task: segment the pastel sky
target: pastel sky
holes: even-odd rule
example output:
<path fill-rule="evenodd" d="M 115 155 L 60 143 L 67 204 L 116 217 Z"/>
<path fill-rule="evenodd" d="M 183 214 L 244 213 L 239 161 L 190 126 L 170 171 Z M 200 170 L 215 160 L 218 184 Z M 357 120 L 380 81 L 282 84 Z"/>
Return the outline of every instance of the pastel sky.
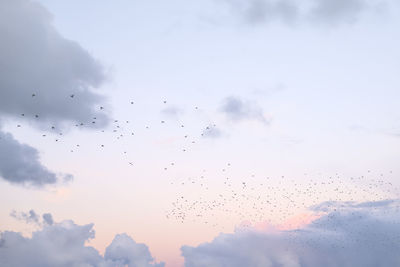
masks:
<path fill-rule="evenodd" d="M 170 267 L 225 266 L 378 266 L 395 266 L 400 260 L 389 253 L 399 249 L 395 242 L 400 235 L 399 217 L 400 169 L 400 3 L 395 0 L 213 0 L 194 1 L 174 0 L 97 1 L 93 0 L 0 0 L 0 202 L 0 266 L 165 266 Z M 58 255 L 64 246 L 48 245 L 55 238 L 75 238 L 71 249 L 77 256 L 66 261 L 64 255 L 44 261 L 33 256 L 44 251 Z M 337 258 L 350 256 L 340 249 L 346 246 L 372 258 L 354 257 L 346 263 L 337 261 L 326 265 L 326 255 Z M 358 246 L 352 241 L 364 239 L 376 247 Z M 359 232 L 352 224 L 355 213 L 363 232 Z M 294 230 L 299 230 L 294 243 L 288 242 Z M 332 236 L 332 232 L 341 236 L 340 242 Z M 312 245 L 303 248 L 295 242 Z"/>

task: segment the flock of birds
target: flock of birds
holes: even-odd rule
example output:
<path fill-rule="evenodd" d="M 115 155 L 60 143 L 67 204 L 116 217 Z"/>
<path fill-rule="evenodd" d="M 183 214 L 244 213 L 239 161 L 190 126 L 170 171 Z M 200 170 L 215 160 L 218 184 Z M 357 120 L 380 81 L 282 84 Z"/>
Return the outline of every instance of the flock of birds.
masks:
<path fill-rule="evenodd" d="M 127 127 L 131 122 L 127 120 L 112 119 L 111 122 L 111 132 L 115 135 L 116 139 L 121 139 L 127 136 L 134 136 L 135 132 L 131 129 Z M 92 118 L 84 122 L 78 122 L 74 124 L 74 127 L 79 128 L 94 128 L 98 122 L 98 117 L 94 116 Z M 61 137 L 64 135 L 61 129 L 54 125 L 50 125 L 46 128 L 53 136 L 55 135 L 54 141 L 57 142 L 61 141 Z M 21 117 L 25 119 L 33 119 L 39 121 L 43 117 L 39 114 L 29 114 L 21 113 Z M 200 138 L 217 126 L 215 124 L 211 124 L 203 127 L 199 136 Z M 184 139 L 189 140 L 192 136 L 186 133 L 183 136 Z M 97 111 L 105 111 L 105 106 L 99 106 Z M 68 96 L 70 99 L 74 99 L 76 97 L 74 93 Z M 38 97 L 37 93 L 33 93 L 30 97 L 34 98 Z M 159 124 L 166 124 L 166 120 L 160 120 Z M 197 142 L 192 138 L 189 143 L 194 144 Z M 179 128 L 185 128 L 185 124 L 179 124 Z M 42 137 L 50 137 L 49 134 L 42 134 Z M 99 146 L 103 149 L 106 145 L 101 143 Z M 17 128 L 21 128 L 22 124 L 20 123 L 16 125 Z M 145 125 L 144 128 L 146 129 L 150 129 L 150 125 Z M 165 106 L 167 104 L 167 100 L 163 100 L 162 102 Z M 130 106 L 136 103 L 133 101 L 129 101 Z M 188 148 L 182 148 L 181 151 L 186 152 Z M 195 105 L 194 110 L 198 110 L 200 108 Z M 102 129 L 101 132 L 104 133 L 108 130 Z M 74 148 L 70 148 L 70 152 L 74 152 Z M 128 161 L 129 165 L 133 165 L 133 163 Z M 80 144 L 76 144 L 76 147 L 80 147 Z M 122 153 L 127 154 L 127 150 Z"/>
<path fill-rule="evenodd" d="M 277 177 L 259 177 L 255 175 L 239 178 L 232 172 L 222 169 L 216 183 L 214 174 L 209 178 L 204 175 L 194 178 L 178 179 L 171 183 L 186 189 L 179 190 L 180 194 L 172 204 L 172 208 L 166 214 L 167 218 L 174 219 L 183 223 L 187 220 L 194 221 L 201 221 L 214 227 L 224 227 L 219 222 L 220 218 L 235 222 L 242 222 L 241 227 L 248 227 L 253 226 L 260 222 L 267 222 L 272 225 L 278 225 L 288 221 L 290 228 L 290 219 L 296 216 L 300 211 L 305 212 L 311 207 L 326 201 L 353 202 L 359 202 L 380 201 L 395 198 L 399 195 L 400 189 L 387 180 L 384 174 L 375 175 L 369 171 L 367 175 L 347 178 L 337 174 L 333 176 L 320 176 L 316 178 L 308 178 L 309 175 L 305 174 L 301 177 L 291 178 L 283 176 Z"/>
<path fill-rule="evenodd" d="M 277 224 L 287 221 L 299 212 L 325 201 L 378 201 L 398 197 L 400 189 L 386 181 L 386 174 L 391 176 L 392 172 L 375 174 L 369 171 L 365 175 L 357 177 L 345 177 L 338 174 L 330 176 L 319 175 L 315 176 L 305 174 L 301 177 L 268 177 L 260 175 L 250 174 L 245 177 L 239 177 L 232 164 L 228 162 L 217 171 L 209 174 L 206 169 L 200 174 L 189 177 L 170 177 L 169 168 L 178 165 L 175 161 L 164 167 L 165 175 L 169 180 L 169 185 L 176 190 L 176 198 L 171 204 L 165 215 L 169 219 L 184 223 L 188 221 L 203 223 L 211 226 L 224 228 L 224 223 L 220 223 L 221 220 L 241 223 L 243 227 L 266 221 L 272 224 Z M 128 126 L 132 123 L 128 120 L 113 119 L 110 127 L 103 128 L 98 131 L 111 133 L 117 139 L 121 139 L 127 136 L 133 137 L 136 133 Z M 198 127 L 197 134 L 182 133 L 181 139 L 186 140 L 187 147 L 180 147 L 181 152 L 187 152 L 191 145 L 200 143 L 203 136 L 217 127 L 214 123 Z M 49 134 L 42 134 L 42 137 L 54 137 L 54 142 L 60 142 L 64 132 L 58 130 L 55 125 L 49 125 Z M 80 128 L 92 126 L 97 123 L 97 117 L 92 117 L 89 121 L 75 123 L 74 126 Z M 41 120 L 40 114 L 28 114 L 22 113 L 21 117 Z M 73 152 L 81 146 L 79 143 L 68 151 Z M 177 127 L 185 130 L 185 124 L 177 123 Z M 160 124 L 167 125 L 166 120 L 159 120 Z M 134 166 L 135 162 L 127 160 L 127 164 Z M 105 111 L 105 107 L 99 106 L 98 111 Z M 72 93 L 69 98 L 73 100 L 77 97 Z M 126 101 L 130 105 L 135 105 L 134 101 Z M 106 144 L 99 144 L 99 148 L 104 148 Z M 163 100 L 160 104 L 167 105 L 167 101 Z M 149 125 L 144 125 L 144 129 L 150 129 Z M 128 154 L 127 149 L 120 153 Z M 17 128 L 21 128 L 22 124 L 17 124 Z M 196 105 L 193 110 L 199 110 Z M 32 98 L 38 97 L 33 93 Z"/>

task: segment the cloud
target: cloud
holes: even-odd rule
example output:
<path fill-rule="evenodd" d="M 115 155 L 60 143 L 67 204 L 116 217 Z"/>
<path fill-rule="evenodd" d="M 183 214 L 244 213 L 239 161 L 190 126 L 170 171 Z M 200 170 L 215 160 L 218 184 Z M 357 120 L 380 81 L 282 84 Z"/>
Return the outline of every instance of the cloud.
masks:
<path fill-rule="evenodd" d="M 49 225 L 53 225 L 54 222 L 53 219 L 52 215 L 50 213 L 46 213 L 42 215 L 43 221 L 45 224 Z"/>
<path fill-rule="evenodd" d="M 235 14 L 242 18 L 246 22 L 250 24 L 264 23 L 276 21 L 282 22 L 288 24 L 309 22 L 316 25 L 322 23 L 332 25 L 343 23 L 353 23 L 365 12 L 375 10 L 383 5 L 387 1 L 376 1 L 372 3 L 367 0 L 307 0 L 303 1 L 285 0 L 225 0 L 229 5 Z"/>
<path fill-rule="evenodd" d="M 34 267 L 87 267 L 91 266 L 102 267 L 120 267 L 124 266 L 133 267 L 163 267 L 164 263 L 153 263 L 153 259 L 146 245 L 136 243 L 128 236 L 124 234 L 116 236 L 109 247 L 106 248 L 105 257 L 102 257 L 96 249 L 85 244 L 96 236 L 93 228 L 93 224 L 83 225 L 78 225 L 71 221 L 64 221 L 50 225 L 46 225 L 41 229 L 33 233 L 31 238 L 24 237 L 19 233 L 8 231 L 0 233 L 0 266 L 4 266 L 23 267 L 27 266 Z"/>
<path fill-rule="evenodd" d="M 41 128 L 49 130 L 53 127 L 66 127 L 80 123 L 94 127 L 103 127 L 108 123 L 109 118 L 103 106 L 105 98 L 93 90 L 104 84 L 106 77 L 104 69 L 91 55 L 76 42 L 67 39 L 60 35 L 53 26 L 51 14 L 41 5 L 37 2 L 26 0 L 0 0 L 0 118 L 18 118 Z M 34 185 L 38 187 L 50 184 L 54 184 L 61 179 L 70 180 L 73 175 L 59 175 L 50 171 L 39 162 L 39 152 L 35 148 L 20 143 L 9 134 L 0 131 L 0 177 L 14 184 Z"/>
<path fill-rule="evenodd" d="M 256 120 L 265 124 L 269 124 L 269 121 L 264 115 L 263 109 L 256 104 L 248 101 L 243 100 L 237 97 L 230 96 L 226 98 L 223 102 L 222 106 L 220 107 L 220 111 L 226 115 L 230 119 L 233 121 Z"/>
<path fill-rule="evenodd" d="M 289 231 L 263 232 L 254 230 L 244 231 L 239 231 L 233 234 L 221 234 L 211 242 L 194 247 L 182 246 L 182 253 L 185 258 L 185 267 L 216 266 L 227 266 L 234 267 L 245 266 L 282 267 L 347 267 L 362 266 L 366 267 L 383 266 L 400 266 L 400 257 L 398 253 L 400 246 L 400 218 L 399 213 L 400 201 L 384 201 L 377 203 L 370 202 L 366 203 L 334 203 L 336 208 L 331 210 L 301 229 Z M 332 206 L 330 202 L 320 206 Z"/>
<path fill-rule="evenodd" d="M 351 23 L 356 21 L 363 11 L 366 11 L 369 7 L 367 1 L 363 0 L 313 0 L 314 4 L 309 13 L 310 18 L 316 20 L 317 22 L 334 23 L 338 23 L 342 22 L 347 23 Z"/>
<path fill-rule="evenodd" d="M 57 174 L 50 171 L 39 162 L 39 152 L 34 148 L 28 145 L 19 143 L 11 134 L 0 131 L 0 177 L 13 184 L 30 185 L 40 187 L 49 184 L 54 184 L 61 180 L 70 180 L 73 176 L 69 174 Z"/>
<path fill-rule="evenodd" d="M 101 65 L 84 49 L 76 42 L 66 39 L 57 32 L 52 23 L 52 15 L 39 3 L 28 0 L 1 0 L 0 8 L 0 116 L 20 117 L 36 124 L 45 124 L 58 125 L 69 122 L 77 122 L 90 123 L 95 116 L 97 126 L 104 126 L 108 121 L 108 117 L 100 108 L 105 98 L 92 90 L 102 85 L 105 80 L 105 72 Z"/>
<path fill-rule="evenodd" d="M 35 212 L 34 210 L 30 210 L 29 212 L 18 212 L 14 210 L 10 213 L 10 216 L 16 219 L 24 222 L 28 224 L 34 224 L 34 225 L 42 227 L 46 225 L 53 225 L 54 222 L 51 214 L 50 213 L 46 213 L 42 215 L 42 222 L 40 219 L 40 215 Z"/>
<path fill-rule="evenodd" d="M 95 237 L 92 224 L 81 226 L 75 224 L 71 221 L 64 221 L 64 222 L 51 226 L 44 227 L 41 231 L 34 232 L 31 238 L 24 237 L 19 233 L 6 231 L 2 233 L 0 237 L 1 241 L 0 252 L 0 266 L 13 266 L 17 267 L 28 266 L 36 267 L 57 266 L 106 266 L 98 251 L 91 247 L 85 246 L 85 242 Z"/>
<path fill-rule="evenodd" d="M 202 137 L 207 138 L 218 138 L 222 136 L 223 134 L 221 130 L 215 125 L 208 125 L 203 131 L 201 135 Z"/>
<path fill-rule="evenodd" d="M 178 107 L 174 106 L 170 106 L 161 110 L 161 113 L 168 116 L 176 118 L 184 113 L 183 110 Z"/>
<path fill-rule="evenodd" d="M 28 213 L 22 212 L 17 213 L 15 210 L 10 213 L 10 216 L 18 220 L 24 221 L 24 222 L 28 223 L 39 224 L 39 221 L 40 217 L 34 210 L 30 210 Z"/>
<path fill-rule="evenodd" d="M 299 11 L 297 6 L 291 1 L 287 0 L 276 1 L 266 0 L 252 0 L 246 1 L 236 0 L 227 0 L 228 3 L 233 7 L 234 11 L 244 18 L 246 22 L 253 24 L 258 23 L 265 22 L 269 22 L 274 20 L 278 20 L 287 23 L 291 23 L 297 19 Z"/>
<path fill-rule="evenodd" d="M 139 244 L 135 242 L 132 238 L 125 234 L 118 234 L 107 248 L 105 252 L 105 259 L 112 262 L 118 266 L 125 267 L 123 266 L 132 267 L 152 267 L 150 266 L 159 267 L 163 267 L 165 263 L 153 263 L 154 261 L 153 257 L 152 257 L 148 248 L 145 244 Z"/>

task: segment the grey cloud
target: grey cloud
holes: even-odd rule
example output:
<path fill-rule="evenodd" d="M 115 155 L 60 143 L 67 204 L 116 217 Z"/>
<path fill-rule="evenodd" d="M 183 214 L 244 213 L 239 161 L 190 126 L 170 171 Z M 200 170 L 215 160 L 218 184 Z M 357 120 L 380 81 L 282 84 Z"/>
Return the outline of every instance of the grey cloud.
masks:
<path fill-rule="evenodd" d="M 23 118 L 37 124 L 47 124 L 58 125 L 69 122 L 91 122 L 93 116 L 97 118 L 97 126 L 104 126 L 108 121 L 108 116 L 99 109 L 105 99 L 93 90 L 101 85 L 105 79 L 105 73 L 100 64 L 85 50 L 77 43 L 61 36 L 53 26 L 51 14 L 39 3 L 28 0 L 1 0 L 0 5 L 0 105 L 0 116 L 20 116 L 26 114 Z"/>
<path fill-rule="evenodd" d="M 224 113 L 228 118 L 234 121 L 249 120 L 256 120 L 261 122 L 265 124 L 269 124 L 268 119 L 264 115 L 263 109 L 255 103 L 248 101 L 240 99 L 241 98 L 231 96 L 225 99 L 220 109 L 220 111 Z"/>
<path fill-rule="evenodd" d="M 50 213 L 46 213 L 42 215 L 43 221 L 45 224 L 49 225 L 53 225 L 54 222 L 53 219 L 52 215 Z"/>
<path fill-rule="evenodd" d="M 358 209 L 373 208 L 382 209 L 387 207 L 391 207 L 396 204 L 400 206 L 400 204 L 399 200 L 387 199 L 389 200 L 373 201 L 359 203 L 352 201 L 345 202 L 335 201 L 329 201 L 323 202 L 317 205 L 311 206 L 310 210 L 317 212 L 330 212 L 336 209 Z"/>
<path fill-rule="evenodd" d="M 46 213 L 42 215 L 42 222 L 40 219 L 40 215 L 35 212 L 34 210 L 30 210 L 29 212 L 18 212 L 14 210 L 10 213 L 10 216 L 16 219 L 24 222 L 28 224 L 33 224 L 41 227 L 47 225 L 53 225 L 54 221 L 52 216 L 50 213 Z"/>
<path fill-rule="evenodd" d="M 283 231 L 272 233 L 267 233 L 253 230 L 237 232 L 233 234 L 222 234 L 209 243 L 202 244 L 197 247 L 182 246 L 182 253 L 185 258 L 185 267 L 216 266 L 224 266 L 237 267 L 241 266 L 286 267 L 347 267 L 362 266 L 366 267 L 385 266 L 400 266 L 400 257 L 397 253 L 400 249 L 400 230 L 399 201 L 383 201 L 378 203 L 335 203 L 335 206 L 340 208 L 327 213 L 303 228 L 291 231 Z"/>
<path fill-rule="evenodd" d="M 2 245 L 0 248 L 0 266 L 11 266 L 18 267 L 26 266 L 37 267 L 41 266 L 45 267 L 56 266 L 54 267 L 81 266 L 106 266 L 98 251 L 91 247 L 85 246 L 85 242 L 95 237 L 92 229 L 93 225 L 88 225 L 80 226 L 75 224 L 71 221 L 64 221 L 64 222 L 51 226 L 44 227 L 42 230 L 34 232 L 31 238 L 25 238 L 19 233 L 6 231 L 1 233 L 0 237 Z"/>
<path fill-rule="evenodd" d="M 65 179 L 69 179 L 73 176 L 69 175 L 71 174 L 61 175 L 50 171 L 39 162 L 39 152 L 34 148 L 26 144 L 22 144 L 13 138 L 11 134 L 0 131 L 0 177 L 11 183 L 25 185 L 30 185 L 40 187 L 49 184 L 54 184 L 60 180 Z"/>
<path fill-rule="evenodd" d="M 44 129 L 51 129 L 50 126 L 59 127 L 66 127 L 70 124 L 83 123 L 92 127 L 104 127 L 109 120 L 107 113 L 103 112 L 105 98 L 93 90 L 99 87 L 104 83 L 106 76 L 103 68 L 92 56 L 77 43 L 61 36 L 53 26 L 51 14 L 41 5 L 37 2 L 26 0 L 0 0 L 0 119 L 7 117 L 13 118 L 17 117 Z M 39 162 L 39 153 L 35 148 L 20 143 L 11 136 L 0 131 L 0 177 L 14 184 L 25 184 L 37 186 L 43 186 L 47 184 L 53 184 L 62 179 L 67 182 L 72 179 L 72 175 L 58 175 L 50 171 Z"/>
<path fill-rule="evenodd" d="M 168 107 L 167 107 L 161 110 L 161 113 L 168 116 L 172 117 L 176 117 L 175 118 L 184 113 L 183 110 L 175 106 L 170 106 Z"/>
<path fill-rule="evenodd" d="M 283 22 L 290 23 L 297 19 L 298 15 L 298 8 L 292 1 L 286 0 L 277 1 L 265 0 L 258 0 L 240 1 L 242 0 L 230 1 L 226 1 L 231 4 L 236 13 L 237 13 L 244 17 L 245 21 L 254 24 L 254 23 L 267 22 L 275 20 L 279 20 Z"/>
<path fill-rule="evenodd" d="M 137 244 L 129 237 L 125 235 L 117 235 L 111 244 L 106 250 L 106 256 L 103 258 L 95 248 L 86 245 L 84 244 L 94 238 L 95 234 L 92 224 L 80 226 L 71 221 L 63 221 L 63 222 L 45 226 L 41 229 L 33 233 L 31 238 L 24 237 L 19 233 L 8 231 L 0 233 L 0 266 L 26 267 L 24 266 L 37 267 L 87 267 L 91 266 L 102 267 L 117 267 L 121 266 L 138 267 L 163 267 L 164 263 L 152 263 L 153 260 L 147 247 L 143 244 Z"/>
<path fill-rule="evenodd" d="M 363 0 L 313 0 L 314 4 L 313 8 L 309 11 L 309 15 L 311 19 L 315 19 L 319 22 L 336 23 L 342 23 L 340 22 L 348 23 L 355 22 L 362 12 L 369 8 L 367 1 Z"/>
<path fill-rule="evenodd" d="M 303 1 L 283 0 L 252 0 L 248 1 L 236 0 L 225 0 L 229 5 L 235 14 L 244 19 L 244 21 L 251 24 L 278 21 L 283 22 L 286 24 L 310 22 L 313 24 L 325 24 L 334 25 L 344 23 L 354 23 L 364 12 L 376 10 L 380 6 L 387 2 L 383 0 L 371 2 L 367 0 L 307 0 Z"/>
<path fill-rule="evenodd" d="M 223 133 L 222 132 L 218 127 L 214 126 L 209 126 L 205 129 L 204 129 L 201 135 L 202 137 L 207 138 L 218 138 L 222 137 Z"/>
<path fill-rule="evenodd" d="M 11 216 L 16 219 L 19 220 L 23 221 L 27 223 L 39 224 L 39 222 L 40 216 L 33 210 L 28 211 L 30 212 L 16 212 L 15 210 L 11 212 L 10 215 Z"/>
<path fill-rule="evenodd" d="M 135 242 L 132 238 L 125 234 L 120 234 L 115 236 L 114 240 L 112 242 L 107 248 L 105 252 L 105 259 L 114 263 L 116 267 L 152 267 L 150 266 L 159 267 L 163 267 L 165 263 L 154 263 L 154 260 L 150 253 L 148 247 L 144 244 L 139 244 Z"/>

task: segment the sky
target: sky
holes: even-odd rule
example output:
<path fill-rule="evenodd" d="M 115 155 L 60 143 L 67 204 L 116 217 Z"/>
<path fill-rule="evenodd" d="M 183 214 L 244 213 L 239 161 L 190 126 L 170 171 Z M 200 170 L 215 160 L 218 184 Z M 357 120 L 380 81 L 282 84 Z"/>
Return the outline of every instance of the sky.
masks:
<path fill-rule="evenodd" d="M 400 235 L 399 199 L 400 189 L 400 111 L 398 104 L 400 97 L 400 3 L 395 0 L 257 0 L 151 1 L 0 0 L 0 202 L 0 266 L 164 266 L 171 267 L 230 266 L 302 267 L 329 266 L 395 266 L 400 264 L 397 254 Z"/>

